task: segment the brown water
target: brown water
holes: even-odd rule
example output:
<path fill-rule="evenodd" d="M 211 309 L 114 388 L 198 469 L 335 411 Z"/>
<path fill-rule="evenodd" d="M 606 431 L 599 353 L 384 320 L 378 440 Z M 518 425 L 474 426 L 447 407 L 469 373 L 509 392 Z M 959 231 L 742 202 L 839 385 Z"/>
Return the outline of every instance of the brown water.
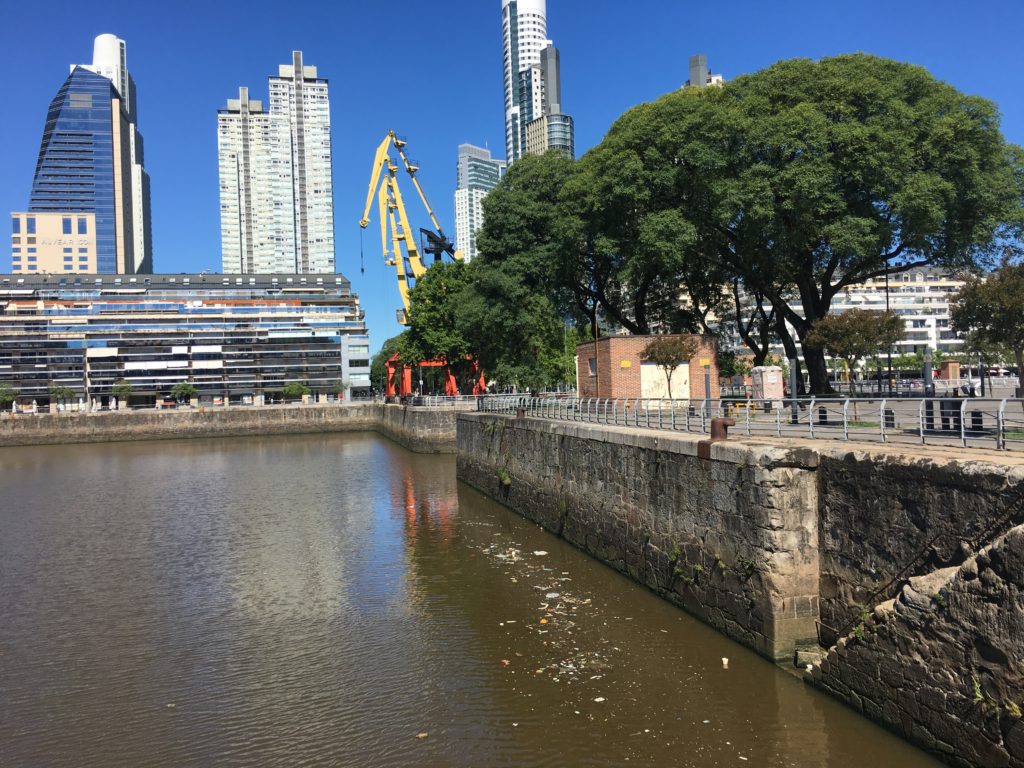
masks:
<path fill-rule="evenodd" d="M 456 482 L 452 457 L 416 456 L 372 434 L 0 449 L 0 764 L 7 766 L 620 766 L 933 766 L 923 755 L 570 547 Z"/>

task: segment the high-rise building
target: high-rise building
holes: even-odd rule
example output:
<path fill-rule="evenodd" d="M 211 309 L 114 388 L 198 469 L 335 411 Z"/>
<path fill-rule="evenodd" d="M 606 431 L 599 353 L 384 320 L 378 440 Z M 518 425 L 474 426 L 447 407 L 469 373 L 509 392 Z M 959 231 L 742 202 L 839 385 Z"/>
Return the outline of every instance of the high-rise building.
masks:
<path fill-rule="evenodd" d="M 723 85 L 724 81 L 722 74 L 711 73 L 708 67 L 707 58 L 706 54 L 694 54 L 689 59 L 689 78 L 682 87 L 687 88 L 694 87 L 699 88 L 711 85 Z"/>
<path fill-rule="evenodd" d="M 464 260 L 468 262 L 477 256 L 476 235 L 483 223 L 483 213 L 482 202 L 485 196 L 496 187 L 504 173 L 506 166 L 505 161 L 491 158 L 490 150 L 469 144 L 463 144 L 458 147 L 457 180 L 455 199 L 456 246 L 462 253 Z"/>
<path fill-rule="evenodd" d="M 318 77 L 316 67 L 303 65 L 301 51 L 294 51 L 291 65 L 280 65 L 278 75 L 269 77 L 269 110 L 260 101 L 249 99 L 248 88 L 240 88 L 239 99 L 231 99 L 218 113 L 218 144 L 222 245 L 222 268 L 225 273 L 279 272 L 310 273 L 334 273 L 335 265 L 331 139 L 327 80 Z"/>
<path fill-rule="evenodd" d="M 120 94 L 124 108 L 128 115 L 129 128 L 128 133 L 131 162 L 132 196 L 132 211 L 135 267 L 134 272 L 152 272 L 152 248 L 150 194 L 150 179 L 144 168 L 143 138 L 137 127 L 137 108 L 136 85 L 126 65 L 126 42 L 111 34 L 103 34 L 95 38 L 92 64 L 78 65 L 83 68 L 106 77 Z"/>
<path fill-rule="evenodd" d="M 17 273 L 76 273 L 85 272 L 130 274 L 152 272 L 148 176 L 142 166 L 142 140 L 136 125 L 135 88 L 126 67 L 124 42 L 110 34 L 96 37 L 93 65 L 75 65 L 49 106 L 27 212 L 12 212 L 12 270 Z"/>
<path fill-rule="evenodd" d="M 572 117 L 562 113 L 559 52 L 547 38 L 546 21 L 546 0 L 502 0 L 506 145 L 506 154 L 510 164 L 525 154 L 532 153 L 539 154 L 551 149 L 558 149 L 572 156 L 574 152 L 574 127 Z M 530 136 L 534 141 L 528 144 Z"/>

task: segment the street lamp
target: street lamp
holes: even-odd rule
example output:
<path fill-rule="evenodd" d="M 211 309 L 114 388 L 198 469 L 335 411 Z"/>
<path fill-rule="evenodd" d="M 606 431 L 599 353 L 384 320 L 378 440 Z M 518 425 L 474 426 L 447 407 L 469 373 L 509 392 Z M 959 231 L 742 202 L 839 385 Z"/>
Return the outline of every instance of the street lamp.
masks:
<path fill-rule="evenodd" d="M 887 358 L 888 358 L 888 390 L 890 397 L 892 394 L 892 345 L 890 344 L 888 348 Z M 885 285 L 886 315 L 890 313 L 889 279 L 888 263 L 887 262 L 885 276 Z"/>

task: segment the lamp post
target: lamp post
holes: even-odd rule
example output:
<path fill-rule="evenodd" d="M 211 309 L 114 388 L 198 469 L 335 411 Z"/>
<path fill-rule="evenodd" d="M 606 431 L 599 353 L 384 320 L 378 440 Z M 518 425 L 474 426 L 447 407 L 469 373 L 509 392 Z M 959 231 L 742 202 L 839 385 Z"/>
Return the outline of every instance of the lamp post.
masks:
<path fill-rule="evenodd" d="M 890 397 L 892 393 L 892 348 L 889 344 L 887 355 L 888 363 L 888 371 L 887 375 L 888 379 L 888 392 Z M 885 275 L 885 288 L 886 310 L 887 316 L 890 312 L 889 281 L 888 263 Z"/>

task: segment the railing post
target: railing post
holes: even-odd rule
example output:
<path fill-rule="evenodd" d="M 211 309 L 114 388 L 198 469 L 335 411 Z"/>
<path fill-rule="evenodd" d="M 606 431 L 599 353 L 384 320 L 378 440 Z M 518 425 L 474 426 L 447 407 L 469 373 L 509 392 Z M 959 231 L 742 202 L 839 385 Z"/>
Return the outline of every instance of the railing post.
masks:
<path fill-rule="evenodd" d="M 964 399 L 961 404 L 960 411 L 960 429 L 962 446 L 966 448 L 967 447 L 966 428 L 965 422 L 967 399 Z"/>
<path fill-rule="evenodd" d="M 925 445 L 925 432 L 924 428 L 925 420 L 924 416 L 925 410 L 925 399 L 922 399 L 919 404 L 919 431 L 921 443 Z"/>
<path fill-rule="evenodd" d="M 751 435 L 751 409 L 752 401 L 748 398 L 746 404 L 746 433 L 748 437 Z"/>
<path fill-rule="evenodd" d="M 646 425 L 649 429 L 651 425 L 650 422 L 650 399 L 645 399 L 645 406 Z"/>
<path fill-rule="evenodd" d="M 777 434 L 780 438 L 782 436 L 782 432 L 781 427 L 782 421 L 781 416 L 782 412 L 782 408 L 777 408 L 773 410 L 775 410 L 776 422 Z"/>
<path fill-rule="evenodd" d="M 685 428 L 686 432 L 690 432 L 690 403 L 689 398 L 685 403 Z"/>
<path fill-rule="evenodd" d="M 880 413 L 880 437 L 882 442 L 885 443 L 887 439 L 885 430 L 886 428 L 886 419 L 885 421 L 886 412 L 885 408 L 886 404 L 886 399 L 883 398 L 881 402 L 879 413 Z"/>
<path fill-rule="evenodd" d="M 809 433 L 811 438 L 814 438 L 814 408 L 816 400 L 816 396 L 812 396 L 810 403 L 809 410 L 808 425 L 809 423 Z"/>
<path fill-rule="evenodd" d="M 707 401 L 702 399 L 701 404 L 700 414 L 701 422 L 701 432 L 706 434 L 706 415 Z"/>
<path fill-rule="evenodd" d="M 675 413 L 674 400 L 670 400 L 670 429 L 675 432 Z"/>
<path fill-rule="evenodd" d="M 848 412 L 849 404 L 849 398 L 844 400 L 843 411 L 843 418 L 844 436 L 844 440 L 849 440 Z"/>
<path fill-rule="evenodd" d="M 658 429 L 663 429 L 663 407 L 664 401 L 660 398 L 658 401 L 659 406 L 658 411 Z"/>
<path fill-rule="evenodd" d="M 1001 402 L 997 415 L 997 450 L 1006 450 L 1004 424 L 1007 399 L 1003 398 Z"/>

